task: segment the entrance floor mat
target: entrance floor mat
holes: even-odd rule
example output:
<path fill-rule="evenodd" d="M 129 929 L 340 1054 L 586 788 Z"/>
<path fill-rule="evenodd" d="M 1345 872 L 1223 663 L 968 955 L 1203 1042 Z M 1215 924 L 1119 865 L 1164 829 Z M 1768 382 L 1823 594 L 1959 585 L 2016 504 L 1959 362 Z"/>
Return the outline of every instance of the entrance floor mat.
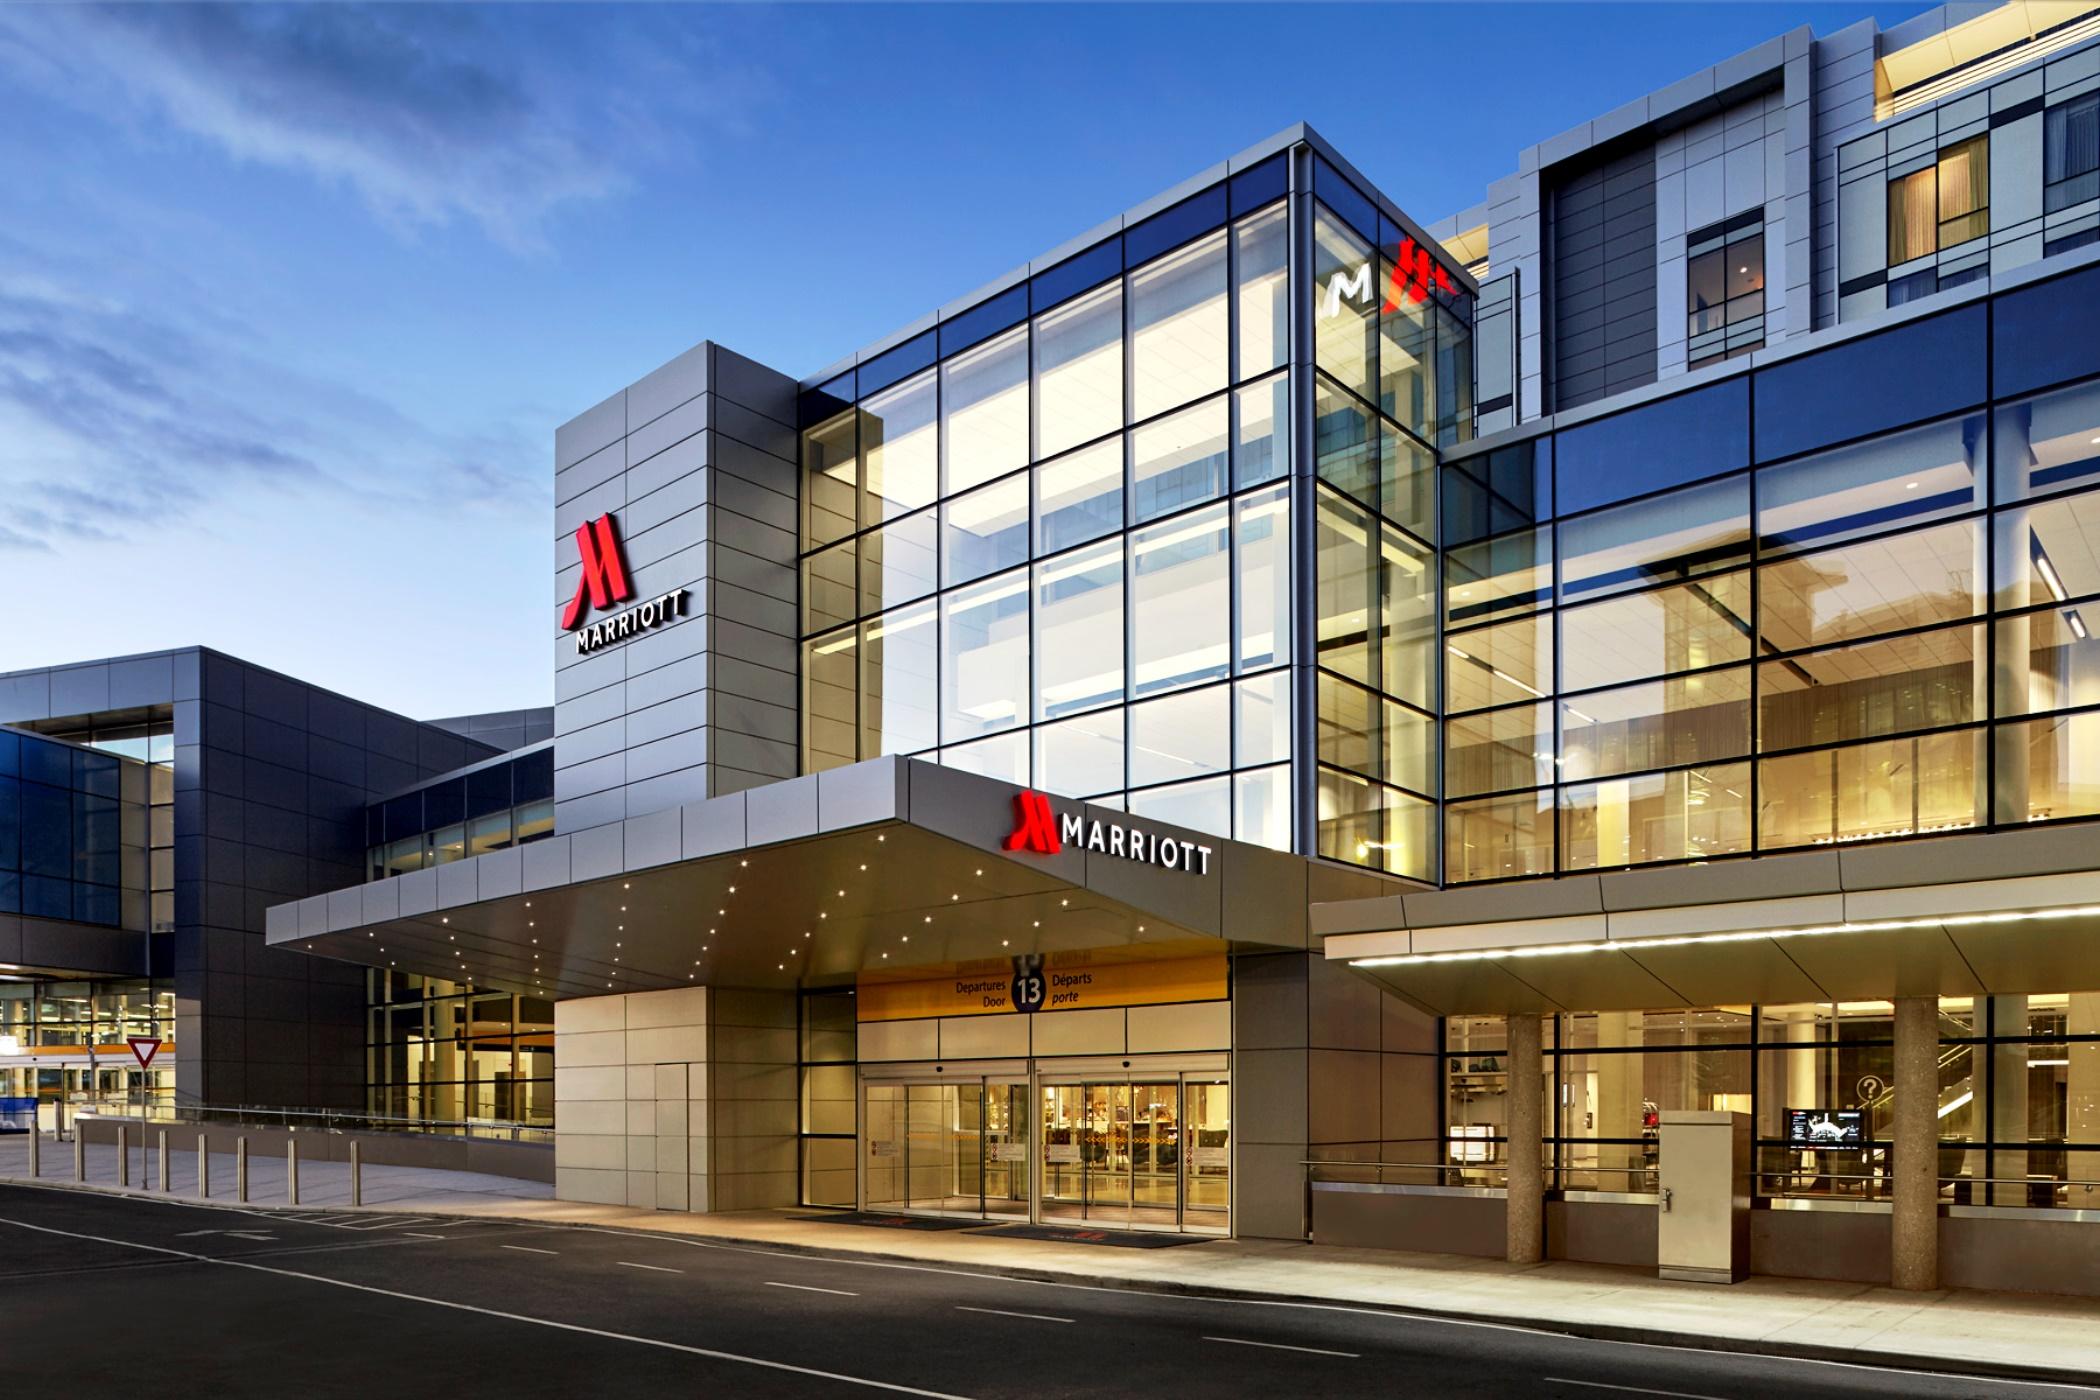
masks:
<path fill-rule="evenodd" d="M 982 1236 L 1053 1241 L 1134 1248 L 1160 1248 L 1199 1243 L 1214 1237 L 1205 1235 L 1136 1231 L 1107 1230 L 1076 1226 L 1014 1224 L 978 1231 Z"/>
<path fill-rule="evenodd" d="M 881 1212 L 843 1211 L 834 1213 L 792 1216 L 788 1218 L 802 1222 L 871 1226 L 923 1231 L 971 1230 L 979 1228 L 985 1223 L 980 1219 L 956 1219 Z"/>

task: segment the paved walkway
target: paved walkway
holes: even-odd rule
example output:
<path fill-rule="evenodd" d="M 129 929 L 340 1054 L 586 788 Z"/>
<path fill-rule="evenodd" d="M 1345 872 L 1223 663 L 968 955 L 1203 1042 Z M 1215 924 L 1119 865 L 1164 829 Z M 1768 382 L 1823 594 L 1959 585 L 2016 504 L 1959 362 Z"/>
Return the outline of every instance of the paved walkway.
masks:
<path fill-rule="evenodd" d="M 1203 1291 L 1334 1304 L 1363 1304 L 1539 1326 L 1607 1337 L 1943 1368 L 2067 1374 L 2091 1384 L 2100 1374 L 2100 1299 L 1952 1290 L 1918 1294 L 1856 1284 L 1759 1278 L 1732 1287 L 1669 1282 L 1637 1270 L 1560 1261 L 1526 1268 L 1476 1258 L 1247 1240 L 1218 1240 L 1163 1249 L 1122 1248 L 832 1223 L 807 1210 L 698 1215 L 553 1201 L 545 1185 L 458 1172 L 370 1166 L 365 1169 L 365 1209 L 521 1220 L 546 1225 L 621 1227 L 795 1251 L 820 1250 L 895 1263 L 1018 1275 L 1062 1282 Z M 347 1202 L 347 1169 L 338 1163 L 302 1164 L 302 1206 Z M 251 1202 L 265 1207 L 284 1203 L 282 1162 L 251 1158 Z M 43 1177 L 54 1184 L 72 1181 L 71 1147 L 45 1144 Z M 0 1138 L 0 1179 L 25 1174 L 26 1147 L 20 1138 Z M 90 1147 L 90 1184 L 115 1189 L 115 1151 Z M 232 1158 L 213 1157 L 213 1197 L 232 1197 Z M 175 1172 L 174 1194 L 194 1193 L 193 1153 Z"/>

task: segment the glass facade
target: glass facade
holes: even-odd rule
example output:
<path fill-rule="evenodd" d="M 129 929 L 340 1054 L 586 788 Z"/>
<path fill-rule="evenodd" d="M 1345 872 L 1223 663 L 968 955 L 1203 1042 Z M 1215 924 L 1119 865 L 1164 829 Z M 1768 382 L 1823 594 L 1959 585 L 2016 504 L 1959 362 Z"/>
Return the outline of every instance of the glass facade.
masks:
<path fill-rule="evenodd" d="M 142 724 L 137 735 L 109 735 L 107 744 L 91 746 L 0 727 L 0 913 L 143 930 L 172 926 L 172 740 L 164 734 L 148 736 Z"/>
<path fill-rule="evenodd" d="M 1920 393 L 1895 336 L 1813 374 L 1852 375 L 1849 414 L 1884 430 L 1825 447 L 1789 412 L 1783 431 L 1763 424 L 1785 412 L 1797 379 L 1761 377 L 1754 433 L 1746 395 L 1717 386 L 1444 467 L 1444 872 L 1447 884 L 1682 861 L 2100 815 L 2100 700 L 2089 626 L 2100 617 L 2100 381 L 1987 403 L 1982 373 Z M 1699 434 L 1678 432 L 1670 417 L 1688 399 L 1708 422 Z M 1921 345 L 1936 343 L 1930 321 L 1915 328 Z"/>
<path fill-rule="evenodd" d="M 157 988 L 143 979 L 71 981 L 27 979 L 0 981 L 0 1059 L 16 1063 L 0 1063 L 0 1099 L 35 1100 L 137 1112 L 141 1077 L 126 1037 L 156 1035 L 168 1045 L 176 1039 L 175 996 L 164 984 Z M 173 1106 L 175 1091 L 174 1055 L 164 1051 L 142 1078 L 150 1109 Z"/>
<path fill-rule="evenodd" d="M 1733 1110 L 1753 1115 L 1760 1196 L 1887 1200 L 1895 1100 L 1893 1006 L 1887 1000 L 1584 1013 L 1548 1018 L 1542 1065 L 1549 1167 L 1562 1190 L 1655 1191 L 1660 1113 L 1673 1110 Z M 2084 1208 L 2091 1183 L 2100 1183 L 2100 992 L 1939 999 L 1940 1045 L 1935 1096 L 1942 1194 L 1954 1204 Z M 1508 1064 L 1505 1020 L 1498 1016 L 1448 1017 L 1444 1031 L 1444 1162 L 1489 1171 L 1505 1160 Z M 1861 1147 L 1805 1150 L 1789 1140 L 1788 1110 L 1858 1112 L 1864 1127 Z"/>
<path fill-rule="evenodd" d="M 375 1116 L 443 1123 L 521 1124 L 550 1128 L 555 1121 L 553 1001 L 391 970 L 367 970 L 366 1107 Z"/>
<path fill-rule="evenodd" d="M 553 751 L 550 746 L 484 765 L 375 804 L 366 809 L 367 879 L 377 880 L 546 838 L 554 833 Z"/>
<path fill-rule="evenodd" d="M 1280 159 L 1190 200 L 1035 278 L 1025 297 L 999 298 L 921 338 L 934 346 L 907 379 L 889 383 L 892 350 L 805 404 L 802 646 L 805 772 L 895 752 L 1279 848 L 1291 845 L 1289 665 L 1292 661 L 1289 220 Z"/>

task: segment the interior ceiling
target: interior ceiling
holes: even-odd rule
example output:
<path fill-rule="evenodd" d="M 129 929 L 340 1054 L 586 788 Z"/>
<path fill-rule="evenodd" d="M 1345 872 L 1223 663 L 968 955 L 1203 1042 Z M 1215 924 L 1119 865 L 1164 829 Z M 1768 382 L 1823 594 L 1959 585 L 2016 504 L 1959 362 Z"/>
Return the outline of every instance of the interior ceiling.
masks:
<path fill-rule="evenodd" d="M 556 998 L 707 984 L 785 988 L 851 984 L 863 970 L 886 974 L 913 967 L 936 977 L 944 964 L 1033 953 L 1175 943 L 1179 952 L 1227 949 L 1227 944 L 1035 870 L 904 823 L 892 822 L 450 909 L 285 943 L 316 955 Z"/>
<path fill-rule="evenodd" d="M 1968 996 L 2100 990 L 2100 914 L 1989 924 L 1957 924 L 1643 947 L 1638 941 L 1599 951 L 1368 966 L 1350 968 L 1432 1014 L 1654 1010 L 1670 1007 L 1889 999 L 1925 995 Z"/>

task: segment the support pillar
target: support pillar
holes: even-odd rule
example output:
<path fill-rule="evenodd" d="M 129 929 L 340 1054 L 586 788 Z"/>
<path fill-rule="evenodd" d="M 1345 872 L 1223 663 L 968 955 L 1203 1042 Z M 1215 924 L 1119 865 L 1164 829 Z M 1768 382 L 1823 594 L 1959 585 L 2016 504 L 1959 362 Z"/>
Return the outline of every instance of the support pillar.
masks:
<path fill-rule="evenodd" d="M 1508 1088 L 1507 1093 L 1507 1222 L 1506 1259 L 1515 1264 L 1541 1263 L 1544 1251 L 1542 1108 L 1542 1018 L 1534 1014 L 1507 1017 Z"/>
<path fill-rule="evenodd" d="M 1938 1021 L 1937 997 L 1901 997 L 1894 1002 L 1894 1074 L 1892 1173 L 1892 1286 L 1901 1289 L 1926 1292 L 1938 1287 L 1938 1183 L 1937 1179 Z"/>

